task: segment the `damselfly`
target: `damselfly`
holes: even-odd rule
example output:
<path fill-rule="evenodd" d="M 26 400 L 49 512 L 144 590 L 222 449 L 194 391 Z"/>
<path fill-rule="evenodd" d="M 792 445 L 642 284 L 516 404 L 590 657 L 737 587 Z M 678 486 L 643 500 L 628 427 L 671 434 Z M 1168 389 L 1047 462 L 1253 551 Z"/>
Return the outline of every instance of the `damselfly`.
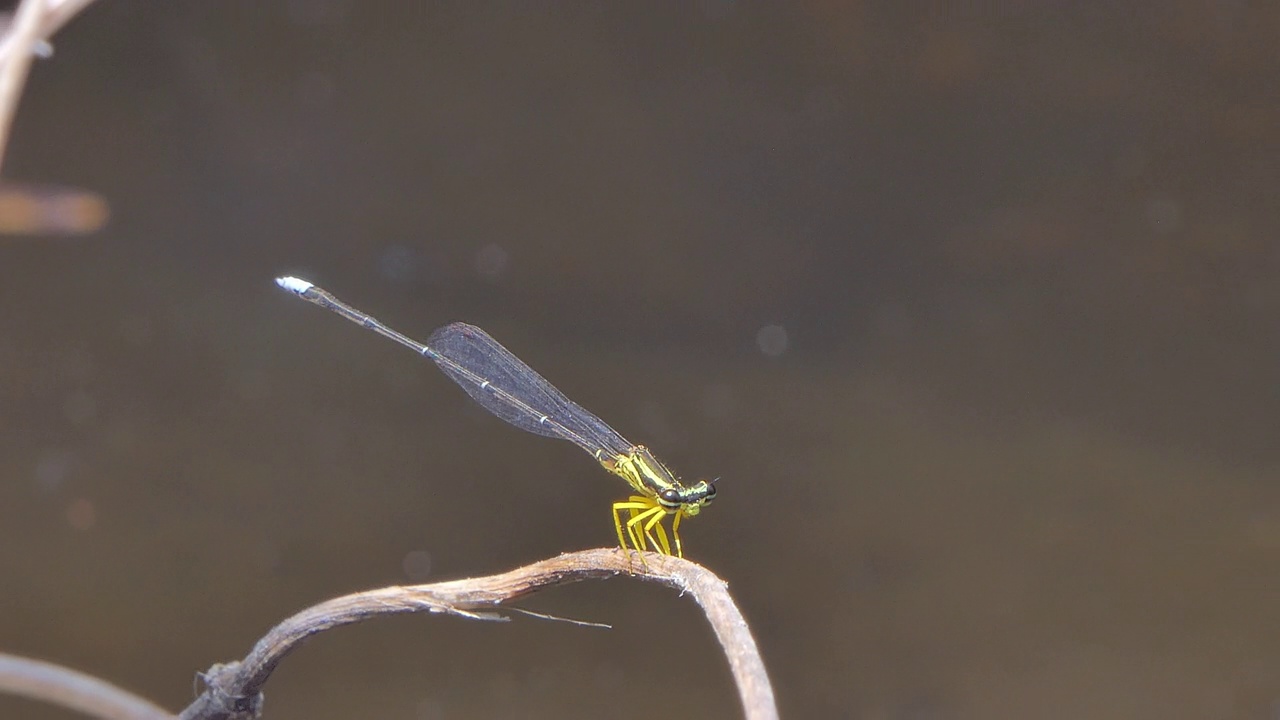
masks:
<path fill-rule="evenodd" d="M 624 479 L 637 493 L 611 507 L 619 544 L 644 550 L 650 547 L 661 553 L 683 557 L 679 529 L 682 519 L 696 515 L 717 495 L 714 483 L 702 480 L 686 486 L 644 446 L 631 443 L 606 423 L 570 399 L 484 331 L 466 323 L 452 323 L 435 330 L 423 345 L 308 282 L 294 277 L 280 277 L 276 284 L 301 298 L 329 310 L 429 358 L 486 410 L 512 425 L 538 435 L 571 441 L 595 458 L 606 469 Z M 673 515 L 670 540 L 661 522 L 668 515 Z"/>

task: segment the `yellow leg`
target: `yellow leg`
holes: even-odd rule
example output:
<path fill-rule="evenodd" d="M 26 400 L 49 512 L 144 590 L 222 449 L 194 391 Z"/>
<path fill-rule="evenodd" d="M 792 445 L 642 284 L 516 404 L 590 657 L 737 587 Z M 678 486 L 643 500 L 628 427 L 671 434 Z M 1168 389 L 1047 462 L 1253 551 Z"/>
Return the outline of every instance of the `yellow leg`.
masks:
<path fill-rule="evenodd" d="M 626 524 L 629 530 L 634 534 L 639 534 L 642 541 L 646 532 L 645 524 L 649 520 L 658 512 L 661 512 L 661 508 L 648 507 L 639 512 L 633 511 L 632 517 L 628 520 Z"/>
<path fill-rule="evenodd" d="M 621 515 L 622 510 L 631 510 L 634 516 L 635 504 L 627 502 L 615 502 L 612 507 L 612 513 L 620 545 L 625 550 L 629 546 L 623 534 L 623 525 Z"/>
<path fill-rule="evenodd" d="M 626 526 L 631 542 L 635 549 L 642 552 L 648 549 L 644 536 L 638 532 L 636 525 L 636 519 L 639 515 L 639 509 L 632 509 L 629 519 Z"/>
<path fill-rule="evenodd" d="M 682 510 L 675 511 L 670 536 L 661 522 L 670 511 L 650 497 L 635 495 L 624 501 L 615 502 L 612 506 L 612 514 L 620 546 L 626 550 L 629 546 L 641 552 L 648 550 L 651 545 L 654 551 L 668 556 L 673 555 L 672 540 L 674 540 L 675 556 L 683 558 L 682 545 L 678 530 L 684 515 Z M 622 515 L 624 511 L 629 514 L 624 522 Z"/>
<path fill-rule="evenodd" d="M 618 544 L 623 550 L 627 550 L 628 541 L 639 552 L 640 564 L 648 568 L 649 564 L 644 560 L 644 551 L 649 549 L 645 545 L 645 538 L 638 525 L 654 506 L 654 502 L 647 497 L 635 495 L 623 501 L 613 503 L 613 527 L 618 533 Z M 622 511 L 627 511 L 626 533 L 622 532 Z M 654 551 L 659 547 L 654 543 Z"/>
<path fill-rule="evenodd" d="M 647 547 L 643 533 L 639 531 L 637 524 L 650 515 L 651 511 L 655 508 L 655 503 L 648 498 L 641 496 L 633 496 L 626 501 L 620 501 L 613 504 L 613 515 L 620 544 L 624 549 L 628 547 L 628 538 L 631 546 L 640 551 L 645 551 Z M 629 518 L 626 522 L 626 533 L 624 537 L 621 514 L 624 510 L 629 512 Z"/>
<path fill-rule="evenodd" d="M 665 530 L 661 523 L 666 513 L 665 508 L 661 508 L 662 512 L 656 514 L 649 521 L 645 523 L 645 533 L 657 548 L 661 548 L 662 554 L 671 555 L 671 550 Z M 657 537 L 655 540 L 653 533 L 656 529 Z"/>
<path fill-rule="evenodd" d="M 681 520 L 684 515 L 683 509 L 679 509 L 675 514 L 675 517 L 672 523 L 672 535 L 675 545 L 677 557 L 683 558 L 682 545 L 678 531 Z"/>
<path fill-rule="evenodd" d="M 626 548 L 636 546 L 629 519 L 634 518 L 639 510 L 647 509 L 648 505 L 635 502 L 634 500 L 615 502 L 613 508 L 615 523 L 619 536 L 621 547 Z M 622 511 L 628 511 L 628 520 L 624 521 L 621 516 Z M 625 524 L 626 530 L 625 536 L 622 529 Z"/>
<path fill-rule="evenodd" d="M 659 524 L 667 513 L 666 507 L 655 505 L 627 520 L 627 528 L 644 543 L 645 539 L 652 543 L 654 550 L 665 555 L 671 555 L 671 543 L 667 543 L 667 532 Z M 658 527 L 658 536 L 654 537 L 654 527 Z"/>

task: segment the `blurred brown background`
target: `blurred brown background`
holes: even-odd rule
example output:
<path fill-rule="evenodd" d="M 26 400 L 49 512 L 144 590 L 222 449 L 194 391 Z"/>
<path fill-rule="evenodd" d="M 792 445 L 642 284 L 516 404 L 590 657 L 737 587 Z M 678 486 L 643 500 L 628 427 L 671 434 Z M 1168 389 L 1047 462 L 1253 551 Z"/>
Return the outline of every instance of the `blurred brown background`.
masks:
<path fill-rule="evenodd" d="M 1280 407 L 1280 163 L 1280 4 L 1212 0 L 1134 3 L 1007 2 L 970 15 L 943 3 L 358 3 L 347 0 L 233 3 L 100 1 L 56 38 L 57 55 L 34 68 L 5 170 L 12 179 L 82 185 L 111 201 L 112 223 L 91 239 L 0 238 L 0 649 L 67 663 L 181 708 L 198 670 L 242 655 L 272 623 L 312 602 L 361 588 L 497 572 L 565 550 L 612 544 L 608 505 L 626 490 L 574 447 L 518 432 L 485 414 L 428 362 L 277 290 L 274 275 L 302 274 L 417 338 L 451 319 L 480 324 L 576 399 L 691 478 L 722 475 L 717 505 L 684 527 L 687 553 L 728 579 L 756 630 L 786 718 L 1273 718 L 1280 714 L 1280 452 L 1275 439 Z M 270 718 L 734 718 L 740 713 L 725 663 L 695 607 L 670 592 L 621 579 L 543 594 L 529 607 L 615 625 L 609 632 L 519 617 L 504 626 L 413 616 L 326 634 L 289 659 L 267 688 Z M 70 717 L 24 701 L 0 697 L 0 717 Z"/>

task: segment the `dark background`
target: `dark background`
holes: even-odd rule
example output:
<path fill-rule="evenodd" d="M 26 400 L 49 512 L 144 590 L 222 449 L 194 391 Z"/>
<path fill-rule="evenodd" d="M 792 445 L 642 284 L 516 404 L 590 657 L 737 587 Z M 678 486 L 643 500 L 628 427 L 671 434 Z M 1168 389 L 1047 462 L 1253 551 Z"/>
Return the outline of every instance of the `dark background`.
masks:
<path fill-rule="evenodd" d="M 1002 3 L 968 14 L 943 3 L 645 3 L 137 2 L 101 0 L 56 38 L 56 57 L 34 67 L 5 168 L 7 177 L 95 188 L 112 202 L 112 223 L 91 239 L 0 239 L 0 649 L 71 664 L 180 709 L 199 669 L 241 656 L 272 624 L 306 605 L 360 588 L 491 573 L 570 550 L 614 543 L 608 508 L 626 489 L 573 446 L 518 432 L 485 414 L 428 362 L 277 290 L 273 276 L 302 274 L 419 339 L 450 319 L 482 325 L 573 397 L 690 478 L 722 476 L 718 503 L 683 528 L 687 554 L 727 578 L 755 629 L 786 718 L 1274 718 L 1280 707 L 1279 249 L 1280 4 L 1223 1 Z M 420 616 L 377 621 L 320 636 L 287 661 L 267 687 L 270 718 L 733 718 L 740 714 L 725 662 L 692 602 L 663 589 L 621 579 L 543 593 L 530 608 L 615 625 L 609 632 L 520 617 L 503 625 Z M 3 698 L 0 717 L 69 717 L 25 701 Z"/>

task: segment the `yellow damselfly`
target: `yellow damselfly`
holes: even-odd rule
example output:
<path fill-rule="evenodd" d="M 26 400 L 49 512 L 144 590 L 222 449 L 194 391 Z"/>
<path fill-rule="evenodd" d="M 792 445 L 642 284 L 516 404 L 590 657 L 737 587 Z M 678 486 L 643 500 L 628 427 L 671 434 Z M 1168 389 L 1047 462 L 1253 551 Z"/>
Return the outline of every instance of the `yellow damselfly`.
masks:
<path fill-rule="evenodd" d="M 281 288 L 390 339 L 434 361 L 441 370 L 489 412 L 516 427 L 538 435 L 570 441 L 594 457 L 606 469 L 624 479 L 637 493 L 611 507 L 619 544 L 645 550 L 650 547 L 663 554 L 683 557 L 679 529 L 682 519 L 696 515 L 717 495 L 714 483 L 702 480 L 686 486 L 644 446 L 630 443 L 606 423 L 570 399 L 484 331 L 466 323 L 453 323 L 434 330 L 425 344 L 412 339 L 342 301 L 306 280 L 285 276 L 275 280 Z M 670 540 L 661 521 L 668 515 L 673 515 Z"/>

